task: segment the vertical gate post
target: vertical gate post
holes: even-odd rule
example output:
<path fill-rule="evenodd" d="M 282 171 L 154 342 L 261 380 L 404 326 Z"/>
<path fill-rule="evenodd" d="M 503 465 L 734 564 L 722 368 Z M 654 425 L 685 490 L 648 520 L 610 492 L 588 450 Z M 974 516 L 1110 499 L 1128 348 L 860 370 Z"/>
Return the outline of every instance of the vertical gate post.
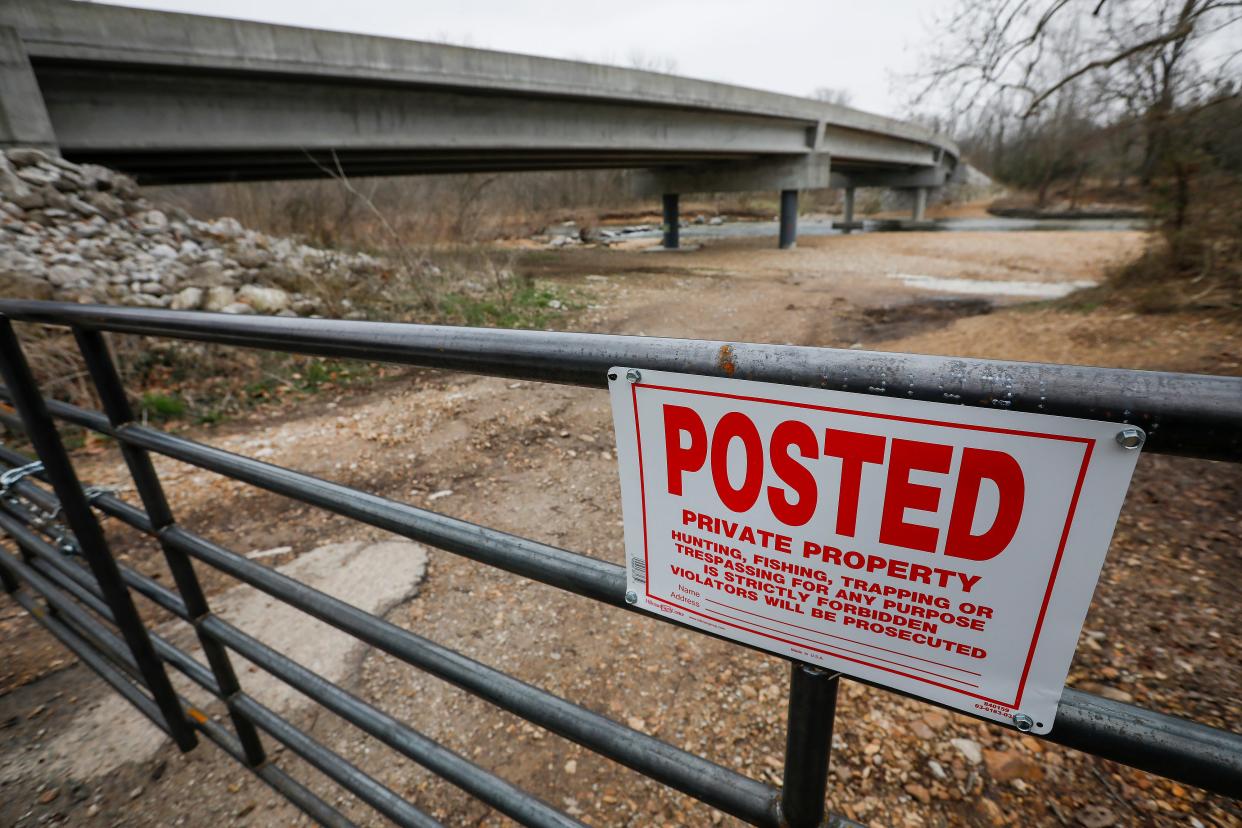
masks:
<path fill-rule="evenodd" d="M 200 625 L 211 611 L 188 555 L 164 541 L 162 530 L 174 524 L 174 518 L 147 450 L 120 441 L 120 449 L 156 534 L 173 578 L 229 711 L 248 764 L 255 767 L 265 761 L 265 752 L 256 728 L 250 720 L 234 709 L 232 701 L 241 688 L 228 653 L 220 643 L 203 632 Z M 118 372 L 103 337 L 99 332 L 74 326 L 73 332 L 91 378 L 99 395 L 103 410 L 114 428 L 133 422 L 134 416 Z"/>
<path fill-rule="evenodd" d="M 60 501 L 66 521 L 99 586 L 149 691 L 163 716 L 169 733 L 182 751 L 188 751 L 197 744 L 197 738 L 188 721 L 121 576 L 96 517 L 91 508 L 39 390 L 9 319 L 0 316 L 0 370 L 30 440 Z"/>
<path fill-rule="evenodd" d="M 19 588 L 19 584 L 13 575 L 9 572 L 7 568 L 0 567 L 0 587 L 7 593 L 16 593 Z"/>
<path fill-rule="evenodd" d="M 787 725 L 787 735 L 780 809 L 783 825 L 789 828 L 820 828 L 826 812 L 825 798 L 839 679 L 839 675 L 816 666 L 795 662 L 792 666 Z"/>
<path fill-rule="evenodd" d="M 779 249 L 790 249 L 796 247 L 798 208 L 798 190 L 782 190 L 780 194 L 779 235 Z"/>

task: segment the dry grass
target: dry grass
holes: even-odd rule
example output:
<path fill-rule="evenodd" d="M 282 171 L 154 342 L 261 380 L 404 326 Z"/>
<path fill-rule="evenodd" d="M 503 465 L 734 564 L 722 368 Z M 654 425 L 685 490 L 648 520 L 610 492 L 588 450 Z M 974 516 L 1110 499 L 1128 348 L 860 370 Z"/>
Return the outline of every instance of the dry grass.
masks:
<path fill-rule="evenodd" d="M 477 245 L 457 245 L 442 248 L 410 247 L 388 253 L 375 268 L 363 271 L 353 268 L 326 269 L 327 276 L 314 273 L 284 274 L 280 287 L 319 298 L 324 317 L 520 328 L 546 327 L 554 318 L 582 306 L 572 293 L 516 273 L 512 251 L 496 251 Z M 233 417 L 259 405 L 370 382 L 392 371 L 373 364 L 344 360 L 332 360 L 128 335 L 107 336 L 125 385 L 131 392 L 138 415 L 144 419 L 212 423 Z M 45 396 L 92 408 L 99 406 L 73 337 L 65 328 L 22 324 L 19 330 L 25 352 Z M 70 429 L 71 441 L 82 440 L 84 436 Z"/>
<path fill-rule="evenodd" d="M 1113 275 L 1109 287 L 1126 298 L 1138 310 L 1149 313 L 1189 310 L 1229 314 L 1242 313 L 1242 213 L 1237 208 L 1242 202 L 1242 179 L 1226 173 L 1212 172 L 1198 178 L 1188 191 L 1179 188 L 1177 180 L 1163 181 L 1156 191 L 1155 209 L 1162 218 L 1161 232 L 1142 256 Z"/>
<path fill-rule="evenodd" d="M 598 219 L 598 211 L 633 208 L 639 203 L 630 196 L 625 174 L 614 170 L 558 173 L 484 174 L 390 178 L 327 179 L 316 181 L 266 182 L 149 188 L 148 196 L 177 205 L 202 218 L 232 215 L 245 225 L 275 235 L 300 237 L 319 246 L 372 250 L 392 247 L 395 241 L 409 246 L 483 242 L 497 238 L 530 235 L 553 221 L 576 219 L 587 225 Z"/>

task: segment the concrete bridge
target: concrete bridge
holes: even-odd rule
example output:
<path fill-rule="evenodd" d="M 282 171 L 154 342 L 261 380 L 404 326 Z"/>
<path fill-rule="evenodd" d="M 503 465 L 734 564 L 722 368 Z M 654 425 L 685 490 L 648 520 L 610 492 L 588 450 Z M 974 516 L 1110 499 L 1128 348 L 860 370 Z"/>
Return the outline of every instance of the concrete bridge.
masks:
<path fill-rule="evenodd" d="M 34 146 L 57 151 L 70 160 L 103 164 L 129 173 L 145 184 L 324 177 L 339 169 L 349 176 L 604 168 L 640 169 L 636 185 L 643 193 L 664 195 L 666 247 L 677 247 L 679 193 L 780 190 L 782 247 L 794 245 L 799 190 L 839 186 L 846 191 L 846 227 L 852 225 L 854 187 L 890 187 L 913 191 L 913 219 L 921 222 L 928 190 L 946 184 L 958 167 L 957 145 L 923 127 L 824 102 L 644 71 L 438 44 L 56 0 L 4 0 L 0 5 L 0 146 Z"/>

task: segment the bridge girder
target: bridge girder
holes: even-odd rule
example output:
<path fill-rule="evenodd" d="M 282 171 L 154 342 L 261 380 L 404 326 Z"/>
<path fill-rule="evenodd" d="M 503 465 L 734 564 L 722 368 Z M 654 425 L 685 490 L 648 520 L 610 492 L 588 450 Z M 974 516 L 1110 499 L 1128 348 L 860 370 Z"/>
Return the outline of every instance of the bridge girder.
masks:
<path fill-rule="evenodd" d="M 951 168 L 958 152 L 953 144 L 921 127 L 818 101 L 636 70 L 428 43 L 58 0 L 9 0 L 0 6 L 0 144 L 54 144 L 69 159 L 111 164 L 149 183 L 324 176 L 324 159 L 334 156 L 353 175 L 614 167 L 637 168 L 737 162 L 740 177 L 783 156 L 795 163 L 809 153 L 832 156 L 834 171 Z M 43 112 L 43 120 L 9 114 Z"/>

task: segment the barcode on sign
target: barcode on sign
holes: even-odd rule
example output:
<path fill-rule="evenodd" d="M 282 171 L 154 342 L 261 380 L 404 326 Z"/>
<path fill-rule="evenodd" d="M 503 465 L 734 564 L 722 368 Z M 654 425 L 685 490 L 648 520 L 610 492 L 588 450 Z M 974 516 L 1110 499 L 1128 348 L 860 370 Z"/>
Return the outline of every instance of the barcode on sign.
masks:
<path fill-rule="evenodd" d="M 644 558 L 631 558 L 631 576 L 634 581 L 646 583 L 646 563 Z"/>

